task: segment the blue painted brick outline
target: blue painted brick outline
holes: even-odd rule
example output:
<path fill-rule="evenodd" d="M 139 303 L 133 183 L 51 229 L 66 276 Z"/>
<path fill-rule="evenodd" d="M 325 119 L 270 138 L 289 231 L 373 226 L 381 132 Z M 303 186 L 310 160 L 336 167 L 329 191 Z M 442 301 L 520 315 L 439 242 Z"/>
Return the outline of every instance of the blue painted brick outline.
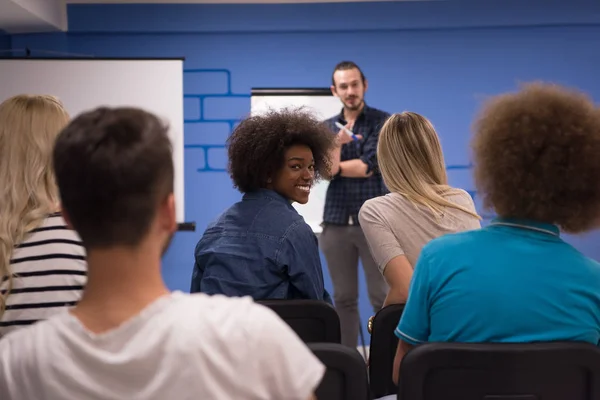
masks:
<path fill-rule="evenodd" d="M 185 119 L 183 123 L 212 122 L 227 123 L 229 126 L 229 132 L 230 134 L 234 127 L 241 119 L 210 119 L 204 117 L 204 100 L 207 98 L 250 98 L 250 94 L 236 94 L 232 93 L 231 82 L 231 72 L 227 69 L 186 69 L 183 73 L 222 73 L 226 75 L 227 83 L 227 94 L 188 94 L 184 95 L 184 98 L 191 98 L 199 100 L 199 118 L 193 119 Z M 183 147 L 186 148 L 199 148 L 203 150 L 205 158 L 205 167 L 197 170 L 199 172 L 226 172 L 226 169 L 220 168 L 212 168 L 210 163 L 209 152 L 210 149 L 219 148 L 225 148 L 225 145 L 212 145 L 190 144 Z"/>

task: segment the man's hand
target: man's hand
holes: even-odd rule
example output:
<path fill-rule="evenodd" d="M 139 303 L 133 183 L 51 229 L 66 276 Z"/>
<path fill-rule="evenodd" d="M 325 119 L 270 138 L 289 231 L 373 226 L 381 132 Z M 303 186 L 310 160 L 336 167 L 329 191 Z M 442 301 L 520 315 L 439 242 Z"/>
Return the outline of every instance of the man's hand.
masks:
<path fill-rule="evenodd" d="M 352 142 L 353 138 L 348 135 L 344 130 L 340 129 L 336 136 L 336 145 L 331 150 L 329 156 L 331 164 L 329 180 L 338 174 L 340 170 L 341 159 L 341 147 L 345 144 Z M 350 168 L 349 175 L 342 174 L 342 176 L 351 177 L 368 177 L 373 173 L 367 174 L 353 171 L 358 167 L 360 172 L 361 168 L 366 169 L 366 165 L 359 160 L 350 160 L 343 163 L 359 161 L 360 165 L 346 165 Z M 352 130 L 355 121 L 350 121 L 345 126 L 346 129 Z M 362 135 L 355 135 L 359 139 L 363 139 Z M 358 173 L 358 175 L 354 176 L 354 175 Z"/>
<path fill-rule="evenodd" d="M 349 143 L 353 141 L 353 138 L 348 135 L 344 130 L 340 129 L 337 135 L 337 140 L 338 146 L 341 146 L 345 144 Z M 345 125 L 345 129 L 352 130 L 354 123 L 355 122 L 349 122 Z M 362 135 L 355 135 L 358 139 L 362 139 Z"/>

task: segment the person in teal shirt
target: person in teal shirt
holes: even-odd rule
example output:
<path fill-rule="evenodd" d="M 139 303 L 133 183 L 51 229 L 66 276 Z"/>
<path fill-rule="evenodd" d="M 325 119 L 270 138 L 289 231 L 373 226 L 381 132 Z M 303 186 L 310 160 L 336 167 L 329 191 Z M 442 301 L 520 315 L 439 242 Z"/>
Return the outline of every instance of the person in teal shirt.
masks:
<path fill-rule="evenodd" d="M 397 381 L 402 356 L 414 346 L 426 342 L 460 342 L 515 343 L 565 341 L 587 342 L 598 345 L 600 341 L 600 264 L 584 255 L 561 238 L 561 233 L 581 233 L 599 226 L 600 218 L 600 112 L 586 96 L 578 92 L 553 85 L 531 84 L 516 93 L 501 95 L 491 100 L 483 109 L 476 123 L 473 141 L 475 183 L 486 204 L 499 215 L 485 228 L 442 236 L 429 242 L 422 250 L 411 281 L 407 303 L 395 333 L 400 340 L 395 358 L 393 377 Z"/>

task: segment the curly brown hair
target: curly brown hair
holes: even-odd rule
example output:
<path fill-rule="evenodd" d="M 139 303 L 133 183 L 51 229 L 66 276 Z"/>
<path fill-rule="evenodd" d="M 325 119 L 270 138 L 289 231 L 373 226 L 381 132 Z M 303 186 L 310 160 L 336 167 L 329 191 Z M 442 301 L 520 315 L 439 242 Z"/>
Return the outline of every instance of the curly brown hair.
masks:
<path fill-rule="evenodd" d="M 485 208 L 494 208 L 498 216 L 527 219 L 556 224 L 565 232 L 577 233 L 591 229 L 599 222 L 600 213 L 600 112 L 586 95 L 578 91 L 551 84 L 534 83 L 525 85 L 518 93 L 503 94 L 492 99 L 484 107 L 474 125 L 475 134 L 472 143 L 475 164 L 474 171 L 476 186 L 483 195 Z"/>
<path fill-rule="evenodd" d="M 229 172 L 235 187 L 243 193 L 251 192 L 267 186 L 267 180 L 275 175 L 277 171 L 281 169 L 284 163 L 284 154 L 287 148 L 296 145 L 305 145 L 311 149 L 314 160 L 315 180 L 328 176 L 331 166 L 328 154 L 334 145 L 335 135 L 321 122 L 309 113 L 301 109 L 285 109 L 278 111 L 270 111 L 264 114 L 249 117 L 241 122 L 227 140 L 229 161 Z"/>

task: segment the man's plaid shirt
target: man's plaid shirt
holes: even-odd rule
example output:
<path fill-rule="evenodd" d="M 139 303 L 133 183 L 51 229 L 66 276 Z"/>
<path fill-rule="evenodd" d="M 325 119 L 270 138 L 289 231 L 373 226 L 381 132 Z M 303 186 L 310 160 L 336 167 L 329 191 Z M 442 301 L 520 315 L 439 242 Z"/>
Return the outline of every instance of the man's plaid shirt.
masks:
<path fill-rule="evenodd" d="M 368 167 L 368 171 L 374 171 L 373 175 L 367 178 L 346 178 L 338 175 L 331 180 L 327 192 L 323 220 L 324 224 L 346 225 L 351 224 L 358 225 L 358 213 L 361 207 L 366 200 L 389 193 L 383 182 L 377 163 L 376 152 L 380 129 L 390 114 L 380 110 L 365 105 L 362 112 L 357 119 L 352 129 L 355 134 L 363 135 L 360 141 L 354 141 L 343 145 L 341 151 L 341 161 L 350 160 L 360 158 Z M 340 114 L 325 121 L 326 125 L 335 133 L 340 131 L 335 125 L 336 121 L 346 125 L 342 110 Z"/>

